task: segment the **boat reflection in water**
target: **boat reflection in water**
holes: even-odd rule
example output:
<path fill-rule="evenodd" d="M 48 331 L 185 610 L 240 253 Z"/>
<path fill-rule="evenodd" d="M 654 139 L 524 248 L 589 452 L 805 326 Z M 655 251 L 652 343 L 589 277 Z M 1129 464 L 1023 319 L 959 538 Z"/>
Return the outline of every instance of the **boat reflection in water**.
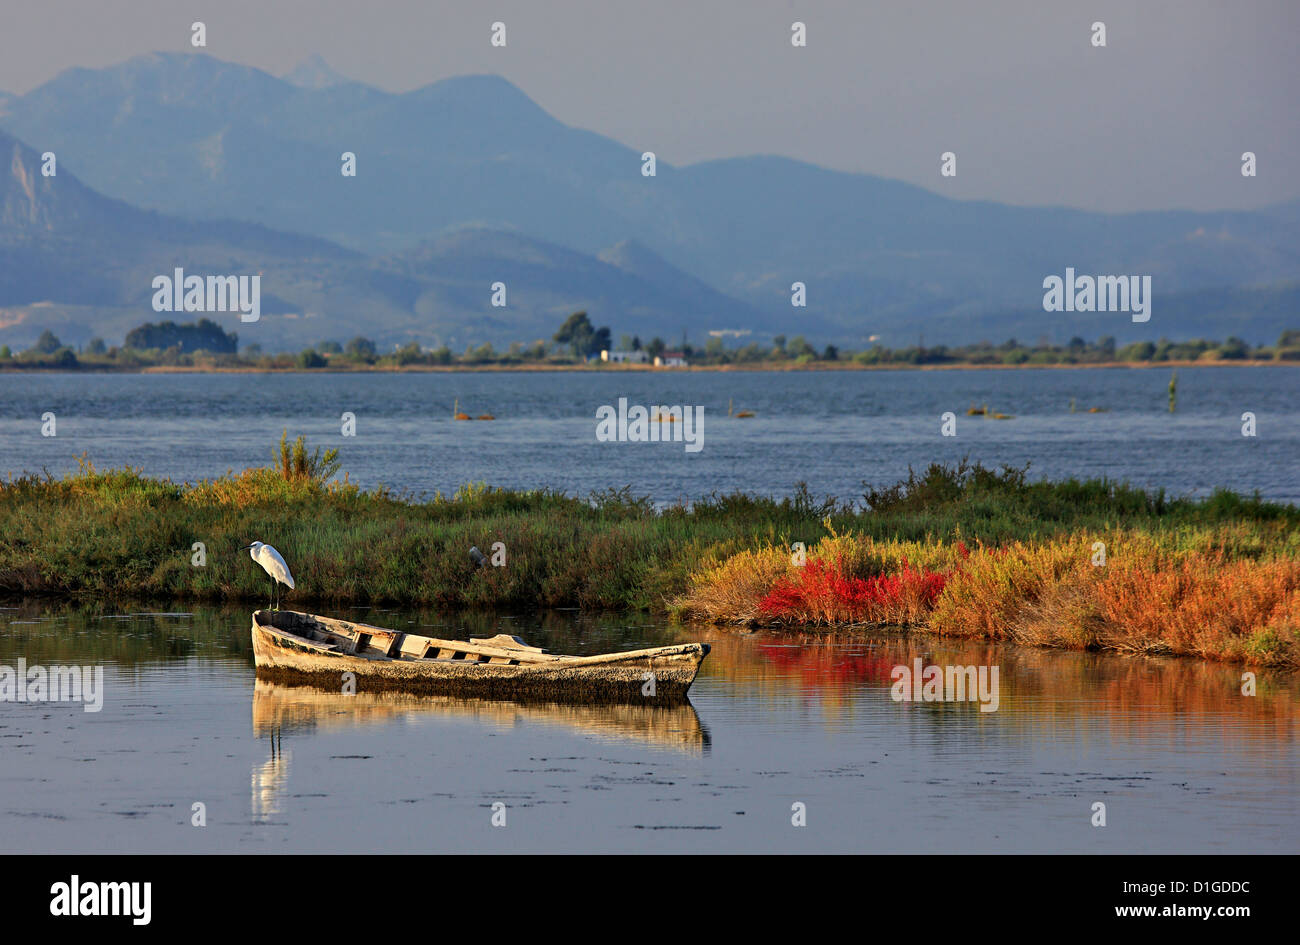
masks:
<path fill-rule="evenodd" d="M 505 701 L 385 692 L 359 692 L 351 695 L 305 686 L 290 686 L 259 678 L 255 680 L 252 714 L 254 735 L 271 741 L 270 759 L 252 769 L 252 809 L 254 817 L 260 820 L 279 812 L 279 801 L 287 782 L 293 752 L 282 747 L 283 735 L 352 728 L 434 716 L 469 718 L 506 730 L 522 723 L 552 725 L 601 738 L 632 742 L 694 755 L 709 753 L 711 737 L 689 701 L 667 706 L 624 704 L 568 704 L 545 702 Z"/>

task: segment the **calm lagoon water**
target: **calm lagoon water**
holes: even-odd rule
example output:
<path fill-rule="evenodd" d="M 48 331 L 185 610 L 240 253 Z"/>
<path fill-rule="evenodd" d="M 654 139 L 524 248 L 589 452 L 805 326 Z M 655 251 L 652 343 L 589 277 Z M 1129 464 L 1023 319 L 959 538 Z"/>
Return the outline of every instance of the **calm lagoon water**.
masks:
<path fill-rule="evenodd" d="M 0 611 L 0 665 L 94 663 L 106 667 L 103 711 L 87 714 L 78 704 L 0 704 L 0 848 L 7 852 L 386 852 L 493 851 L 1294 852 L 1300 840 L 1297 735 L 1300 689 L 1294 676 L 1261 673 L 1258 696 L 1241 696 L 1239 670 L 1192 660 L 1133 659 L 892 636 L 748 636 L 663 625 L 649 620 L 591 620 L 572 614 L 447 620 L 424 612 L 372 611 L 353 615 L 396 628 L 426 627 L 447 635 L 512 632 L 561 652 L 590 653 L 698 638 L 714 644 L 686 707 L 582 707 L 339 693 L 271 685 L 254 679 L 245 611 L 209 609 L 161 614 L 32 607 Z M 999 666 L 1000 707 L 985 714 L 974 704 L 902 703 L 890 697 L 890 671 L 919 657 L 929 663 Z M 1092 804 L 1106 804 L 1108 826 L 1091 827 Z M 791 826 L 792 804 L 806 804 L 807 827 Z M 206 804 L 207 827 L 190 826 L 195 802 Z M 506 827 L 491 826 L 492 804 L 505 803 Z"/>
<path fill-rule="evenodd" d="M 627 486 L 662 503 L 736 490 L 784 496 L 803 480 L 817 496 L 859 497 L 863 481 L 886 485 L 934 461 L 953 462 L 965 454 L 988 465 L 1030 463 L 1033 477 L 1109 477 L 1178 494 L 1203 495 L 1218 486 L 1300 503 L 1300 372 L 1300 367 L 1203 367 L 1178 369 L 1178 412 L 1168 412 L 1169 369 L 754 372 L 173 375 L 6 374 L 0 377 L 0 474 L 74 470 L 83 451 L 100 469 L 127 464 L 179 482 L 265 464 L 283 429 L 340 450 L 344 470 L 364 488 L 380 484 L 415 493 L 450 492 L 469 481 L 521 488 L 555 488 L 574 494 Z M 622 397 L 632 404 L 684 404 L 704 406 L 704 449 L 688 454 L 681 443 L 603 443 L 595 440 L 596 409 Z M 1000 421 L 966 416 L 967 407 L 984 404 L 1015 419 Z M 467 414 L 493 413 L 494 422 L 455 422 L 450 419 L 456 400 Z M 957 415 L 957 437 L 940 436 L 940 416 L 948 410 Z M 41 437 L 41 416 L 50 411 L 57 417 L 57 437 Z M 346 411 L 356 415 L 356 437 L 342 437 L 340 417 Z M 1257 437 L 1240 435 L 1245 411 L 1256 415 Z M 728 405 L 755 412 L 753 419 L 728 418 Z"/>
<path fill-rule="evenodd" d="M 892 636 L 745 636 L 666 625 L 644 617 L 612 621 L 565 613 L 490 619 L 376 610 L 354 616 L 400 629 L 434 628 L 443 636 L 513 632 L 558 652 L 593 653 L 699 638 L 714 644 L 687 707 L 615 709 L 336 694 L 258 684 L 252 667 L 246 611 L 174 607 L 172 613 L 125 613 L 73 607 L 18 605 L 0 611 L 0 664 L 102 664 L 106 688 L 104 710 L 86 714 L 78 704 L 0 704 L 0 850 L 31 851 L 451 851 L 1294 852 L 1300 839 L 1296 738 L 1300 688 L 1294 676 L 1262 672 L 1257 697 L 1240 695 L 1240 670 L 1191 660 L 1133 659 Z M 101 468 L 130 464 L 151 475 L 189 481 L 266 463 L 282 429 L 340 449 L 345 470 L 361 485 L 444 494 L 467 482 L 583 493 L 621 486 L 663 502 L 738 489 L 780 496 L 804 480 L 815 494 L 851 498 L 936 460 L 1024 465 L 1036 476 L 1104 476 L 1196 496 L 1220 486 L 1300 503 L 1300 368 L 1205 368 L 1178 369 L 1179 411 L 1167 412 L 1168 370 L 981 371 L 796 373 L 0 376 L 0 472 L 70 471 L 83 451 Z M 890 671 L 919 657 L 930 663 L 999 666 L 1000 708 L 984 714 L 975 704 L 909 704 L 890 699 Z M 596 442 L 595 409 L 623 396 L 632 403 L 704 405 L 704 447 Z M 495 422 L 452 423 L 455 399 L 468 414 L 494 413 Z M 1015 420 L 966 417 L 966 407 L 987 404 Z M 938 435 L 943 412 L 957 414 L 957 438 Z M 357 437 L 339 436 L 342 412 L 356 413 Z M 1241 437 L 1241 413 L 1255 413 L 1259 436 Z M 1106 804 L 1108 827 L 1090 826 L 1093 803 Z M 56 414 L 57 437 L 41 437 L 41 414 Z M 206 804 L 207 827 L 190 827 L 192 804 Z M 490 826 L 495 802 L 506 804 L 507 827 Z M 793 804 L 807 805 L 807 827 L 791 826 Z M 757 416 L 728 419 L 728 402 Z"/>

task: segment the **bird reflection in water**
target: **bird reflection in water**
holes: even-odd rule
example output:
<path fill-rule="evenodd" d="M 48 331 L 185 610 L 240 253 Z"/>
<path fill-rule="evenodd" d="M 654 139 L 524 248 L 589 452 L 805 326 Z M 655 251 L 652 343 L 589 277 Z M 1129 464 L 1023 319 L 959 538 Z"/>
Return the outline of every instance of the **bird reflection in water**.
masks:
<path fill-rule="evenodd" d="M 270 731 L 269 739 L 271 750 L 269 760 L 253 767 L 251 777 L 251 810 L 254 820 L 263 821 L 279 812 L 284 790 L 287 784 L 292 760 L 292 751 L 283 750 L 281 732 L 277 726 Z"/>

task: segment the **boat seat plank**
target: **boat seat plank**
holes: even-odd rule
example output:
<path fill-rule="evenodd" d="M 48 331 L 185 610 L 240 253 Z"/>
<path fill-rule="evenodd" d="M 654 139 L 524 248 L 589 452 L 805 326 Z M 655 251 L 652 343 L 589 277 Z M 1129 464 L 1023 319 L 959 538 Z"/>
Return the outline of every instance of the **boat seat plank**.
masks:
<path fill-rule="evenodd" d="M 410 634 L 405 634 L 400 644 L 399 653 L 402 657 L 421 658 L 425 656 L 429 646 L 428 638 Z"/>
<path fill-rule="evenodd" d="M 492 645 L 486 645 L 477 640 L 469 642 L 429 638 L 431 649 L 437 647 L 442 657 L 451 657 L 455 653 L 466 654 L 463 658 L 472 661 L 481 656 L 490 657 L 497 656 L 523 663 L 548 662 L 571 659 L 571 657 L 544 653 L 538 648 L 515 648 L 505 649 Z"/>

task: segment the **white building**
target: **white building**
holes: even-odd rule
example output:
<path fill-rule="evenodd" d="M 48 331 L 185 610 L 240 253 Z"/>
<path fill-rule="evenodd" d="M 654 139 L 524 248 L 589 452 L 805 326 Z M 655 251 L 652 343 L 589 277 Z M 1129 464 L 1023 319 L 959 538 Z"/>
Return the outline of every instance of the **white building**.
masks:
<path fill-rule="evenodd" d="M 680 351 L 665 351 L 654 359 L 654 366 L 659 367 L 684 367 L 688 366 L 684 353 Z"/>

